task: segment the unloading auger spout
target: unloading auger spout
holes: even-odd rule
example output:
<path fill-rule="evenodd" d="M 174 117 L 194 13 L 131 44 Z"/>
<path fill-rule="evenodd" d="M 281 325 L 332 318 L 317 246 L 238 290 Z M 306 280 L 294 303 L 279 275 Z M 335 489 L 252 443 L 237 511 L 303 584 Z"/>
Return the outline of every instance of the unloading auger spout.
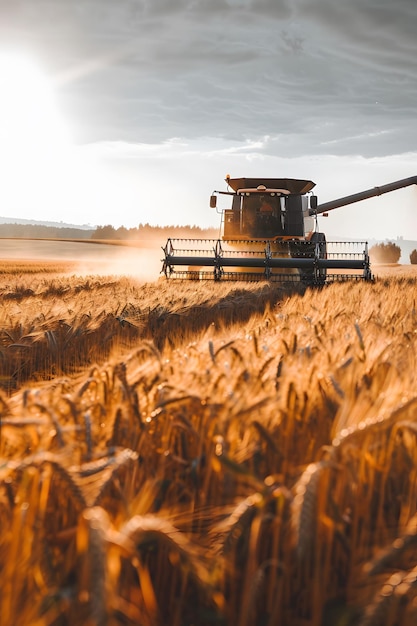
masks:
<path fill-rule="evenodd" d="M 218 239 L 169 239 L 163 249 L 164 253 L 162 271 L 167 278 L 230 280 L 265 280 L 277 282 L 300 282 L 307 285 L 321 285 L 333 281 L 358 280 L 373 281 L 367 241 L 348 241 L 328 242 L 323 232 L 319 232 L 317 217 L 335 209 L 409 186 L 417 183 L 417 175 L 320 204 L 312 191 L 316 184 L 312 180 L 281 178 L 232 178 L 226 176 L 227 190 L 213 192 L 210 199 L 210 207 L 217 208 L 218 195 L 229 197 L 230 207 L 220 210 L 222 236 Z"/>
<path fill-rule="evenodd" d="M 374 197 L 382 195 L 414 184 L 417 185 L 417 176 L 411 177 L 392 182 L 379 187 L 375 187 L 367 190 L 340 198 L 318 205 L 315 210 L 311 210 L 310 214 L 320 214 L 348 205 Z"/>

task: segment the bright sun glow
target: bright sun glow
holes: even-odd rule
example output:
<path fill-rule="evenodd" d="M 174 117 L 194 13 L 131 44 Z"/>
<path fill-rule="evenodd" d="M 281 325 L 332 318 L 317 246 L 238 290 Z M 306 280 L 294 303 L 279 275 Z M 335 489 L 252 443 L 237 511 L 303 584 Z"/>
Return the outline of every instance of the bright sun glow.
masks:
<path fill-rule="evenodd" d="M 10 155 L 22 149 L 44 154 L 45 150 L 55 149 L 68 141 L 68 134 L 55 106 L 53 92 L 47 79 L 33 62 L 23 57 L 15 55 L 0 55 L 0 87 L 2 96 L 0 100 L 0 137 L 3 147 L 7 146 Z"/>
<path fill-rule="evenodd" d="M 14 54 L 5 54 L 0 52 L 0 168 L 2 180 L 0 187 L 0 216 L 77 224 L 96 223 L 96 219 L 103 219 L 103 209 L 111 204 L 111 216 L 120 202 L 126 187 L 109 168 L 102 165 L 98 156 L 86 146 L 76 146 L 71 142 L 68 130 L 57 105 L 52 81 L 30 57 Z"/>
<path fill-rule="evenodd" d="M 51 82 L 34 61 L 21 55 L 0 53 L 0 166 L 2 170 L 2 185 L 0 190 L 1 214 L 7 215 L 23 213 L 32 214 L 40 206 L 50 204 L 51 197 L 57 194 L 62 173 L 71 159 L 71 145 L 69 133 L 56 105 Z"/>

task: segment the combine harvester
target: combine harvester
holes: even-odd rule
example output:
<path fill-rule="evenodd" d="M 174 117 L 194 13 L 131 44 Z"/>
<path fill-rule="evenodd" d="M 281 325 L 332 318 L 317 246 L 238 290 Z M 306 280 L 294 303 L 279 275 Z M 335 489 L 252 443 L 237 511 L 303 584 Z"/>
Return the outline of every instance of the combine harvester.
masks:
<path fill-rule="evenodd" d="M 367 241 L 347 242 L 327 242 L 325 234 L 318 229 L 318 215 L 326 216 L 329 211 L 417 183 L 417 176 L 404 179 L 347 196 L 319 205 L 316 196 L 311 193 L 315 185 L 311 180 L 258 178 L 231 178 L 226 176 L 227 191 L 214 191 L 210 199 L 210 206 L 217 209 L 217 194 L 231 196 L 231 208 L 221 211 L 222 236 L 218 239 L 168 239 L 165 247 L 162 271 L 167 278 L 189 279 L 290 281 L 317 286 L 333 281 L 358 280 L 373 281 Z"/>

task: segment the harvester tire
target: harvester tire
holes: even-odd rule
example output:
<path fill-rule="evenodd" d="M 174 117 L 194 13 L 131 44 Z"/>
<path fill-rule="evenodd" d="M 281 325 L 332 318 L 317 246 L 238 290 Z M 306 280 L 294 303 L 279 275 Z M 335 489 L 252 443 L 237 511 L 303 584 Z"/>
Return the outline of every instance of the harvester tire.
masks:
<path fill-rule="evenodd" d="M 320 242 L 320 246 L 319 259 L 327 259 L 327 254 L 326 237 L 324 233 L 317 232 L 312 234 L 312 242 L 315 244 Z M 324 285 L 326 281 L 327 275 L 327 268 L 322 268 L 318 270 L 316 275 L 315 284 L 320 285 Z"/>
<path fill-rule="evenodd" d="M 319 258 L 323 259 L 327 257 L 326 238 L 324 233 L 316 232 L 313 234 L 308 242 L 292 242 L 291 251 L 291 256 L 297 258 L 303 257 L 314 258 L 316 254 L 316 244 L 319 243 L 320 247 Z M 300 267 L 299 272 L 301 282 L 307 285 L 321 286 L 325 284 L 327 275 L 327 271 L 325 268 L 314 270 L 316 269 L 301 269 Z"/>

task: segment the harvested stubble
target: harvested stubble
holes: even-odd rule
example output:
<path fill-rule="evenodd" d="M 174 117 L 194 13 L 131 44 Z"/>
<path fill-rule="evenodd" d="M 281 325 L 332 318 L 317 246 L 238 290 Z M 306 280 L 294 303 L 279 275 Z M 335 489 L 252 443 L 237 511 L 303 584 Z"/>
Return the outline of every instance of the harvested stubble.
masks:
<path fill-rule="evenodd" d="M 185 342 L 173 339 L 158 350 L 153 342 L 145 342 L 78 377 L 56 380 L 37 389 L 27 389 L 3 399 L 0 480 L 0 518 L 3 531 L 0 540 L 0 603 L 7 608 L 7 624 L 193 624 L 318 626 L 328 624 L 411 626 L 416 620 L 415 538 L 416 534 L 417 405 L 416 382 L 417 314 L 414 301 L 415 283 L 398 279 L 372 285 L 339 285 L 294 296 L 225 328 L 212 326 L 210 305 L 204 334 L 201 327 L 187 330 Z M 177 293 L 161 303 L 169 318 L 170 306 L 176 312 Z M 243 290 L 239 307 L 245 306 Z"/>

